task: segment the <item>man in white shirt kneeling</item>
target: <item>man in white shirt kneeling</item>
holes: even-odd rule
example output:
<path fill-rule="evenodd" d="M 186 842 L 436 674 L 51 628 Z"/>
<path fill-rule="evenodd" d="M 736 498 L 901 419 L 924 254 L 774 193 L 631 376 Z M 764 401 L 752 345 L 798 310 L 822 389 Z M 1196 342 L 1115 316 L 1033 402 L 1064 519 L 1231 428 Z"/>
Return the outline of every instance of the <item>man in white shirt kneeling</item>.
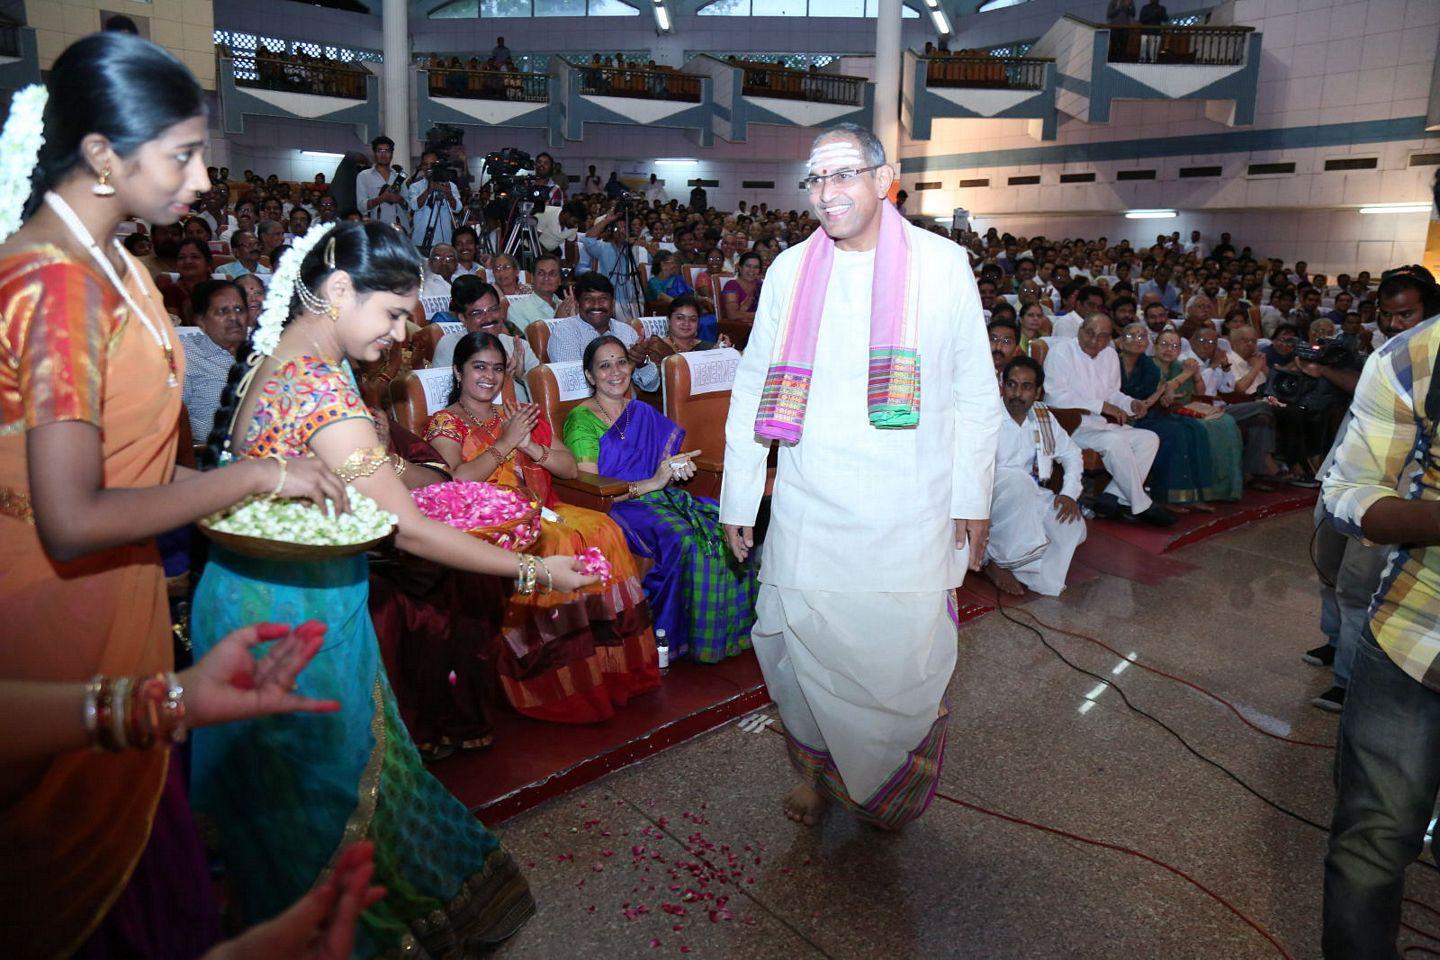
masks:
<path fill-rule="evenodd" d="M 1021 596 L 1025 588 L 1054 597 L 1062 592 L 1074 552 L 1086 537 L 1086 525 L 1078 503 L 1082 487 L 1083 453 L 1039 399 L 1046 379 L 1040 363 L 1022 354 L 1011 359 L 1003 368 L 1001 390 L 1007 416 L 1001 420 L 991 507 L 991 529 L 983 573 L 999 589 L 1010 595 Z M 1058 460 L 1063 469 L 1061 493 L 1055 494 L 1045 486 Z"/>

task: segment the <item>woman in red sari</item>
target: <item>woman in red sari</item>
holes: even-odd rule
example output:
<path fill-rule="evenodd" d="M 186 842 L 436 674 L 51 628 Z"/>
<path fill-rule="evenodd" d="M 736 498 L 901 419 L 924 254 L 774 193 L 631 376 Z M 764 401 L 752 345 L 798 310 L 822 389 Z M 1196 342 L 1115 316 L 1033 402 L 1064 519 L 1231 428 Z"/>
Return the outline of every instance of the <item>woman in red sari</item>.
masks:
<path fill-rule="evenodd" d="M 532 404 L 508 410 L 497 403 L 504 380 L 507 360 L 502 343 L 491 334 L 473 332 L 461 340 L 454 352 L 455 383 L 450 406 L 434 415 L 424 437 L 446 460 L 455 478 L 526 489 L 549 510 L 533 553 L 542 556 L 575 554 L 597 546 L 611 563 L 612 579 L 575 593 L 548 591 L 509 598 L 504 617 L 504 642 L 500 644 L 499 678 L 508 700 L 520 713 L 538 719 L 570 723 L 591 723 L 607 719 L 632 696 L 660 685 L 650 612 L 622 531 L 606 515 L 560 503 L 554 495 L 550 476 L 574 477 L 579 472 L 572 455 Z"/>

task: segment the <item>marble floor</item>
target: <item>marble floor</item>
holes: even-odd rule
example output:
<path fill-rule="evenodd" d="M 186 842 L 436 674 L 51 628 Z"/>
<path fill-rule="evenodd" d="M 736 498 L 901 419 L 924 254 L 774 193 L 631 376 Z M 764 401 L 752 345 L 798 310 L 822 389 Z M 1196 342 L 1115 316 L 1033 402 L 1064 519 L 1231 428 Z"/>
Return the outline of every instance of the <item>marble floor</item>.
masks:
<path fill-rule="evenodd" d="M 765 724 L 773 708 L 743 718 L 504 823 L 499 833 L 527 873 L 541 908 L 535 919 L 498 953 L 507 960 L 560 960 L 573 957 L 816 958 L 1161 958 L 1318 958 L 1323 833 L 1277 811 L 1183 747 L 1170 733 L 1124 706 L 1116 690 L 1068 668 L 1028 630 L 992 613 L 962 628 L 942 793 L 924 817 L 898 835 L 881 834 L 833 811 L 817 829 L 800 828 L 781 816 L 779 799 L 792 783 L 781 738 Z M 1329 685 L 1329 672 L 1302 664 L 1299 654 L 1319 641 L 1316 577 L 1308 561 L 1309 512 L 1299 511 L 1215 537 L 1178 553 L 1194 571 L 1153 585 L 1102 575 L 1014 612 L 1103 639 L 1134 660 L 1184 677 L 1230 700 L 1253 723 L 1275 734 L 1324 745 L 1333 741 L 1336 720 L 1306 702 Z M 1290 744 L 1256 732 L 1213 699 L 1131 665 L 1088 642 L 1046 631 L 1049 642 L 1077 665 L 1113 680 L 1132 700 L 1260 794 L 1310 820 L 1328 822 L 1332 798 L 1329 748 Z M 1143 859 L 996 818 L 955 800 L 1143 853 L 1184 872 L 1233 906 L 1235 913 L 1183 878 Z M 1440 874 L 1412 866 L 1408 893 L 1440 910 Z M 1440 933 L 1440 918 L 1410 906 L 1406 920 Z M 1440 945 L 1408 934 L 1402 944 Z"/>

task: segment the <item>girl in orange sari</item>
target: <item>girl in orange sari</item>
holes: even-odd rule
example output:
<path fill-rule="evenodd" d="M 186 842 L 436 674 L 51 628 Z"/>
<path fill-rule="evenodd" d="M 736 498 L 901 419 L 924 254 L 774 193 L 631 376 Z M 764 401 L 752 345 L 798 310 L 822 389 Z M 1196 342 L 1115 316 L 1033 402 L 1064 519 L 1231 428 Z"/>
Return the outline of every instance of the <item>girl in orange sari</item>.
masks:
<path fill-rule="evenodd" d="M 484 332 L 466 335 L 455 348 L 451 405 L 433 416 L 424 437 L 447 461 L 456 478 L 530 490 L 549 512 L 533 552 L 541 556 L 578 554 L 590 547 L 598 547 L 612 565 L 611 579 L 576 593 L 540 592 L 527 597 L 511 596 L 505 612 L 499 671 L 506 697 L 519 713 L 538 719 L 568 723 L 591 723 L 607 719 L 632 696 L 658 687 L 659 675 L 651 618 L 635 565 L 621 530 L 604 514 L 560 503 L 554 495 L 550 475 L 576 476 L 575 460 L 532 404 L 508 410 L 495 403 L 504 381 L 507 359 L 502 342 Z"/>
<path fill-rule="evenodd" d="M 49 76 L 41 148 L 23 226 L 0 247 L 0 472 L 0 679 L 41 684 L 82 683 L 97 675 L 132 678 L 172 670 L 171 623 L 155 536 L 261 492 L 320 496 L 323 468 L 309 465 L 278 486 L 279 464 L 261 462 L 204 475 L 176 469 L 184 359 L 148 271 L 110 240 L 119 222 L 132 216 L 169 224 L 209 185 L 203 155 L 207 134 L 204 93 L 174 56 L 132 35 L 105 32 L 84 38 L 61 53 Z M 90 951 L 151 957 L 196 956 L 219 931 L 206 899 L 206 868 L 167 739 L 151 749 L 110 752 L 76 748 L 45 759 L 0 763 L 0 922 L 7 957 L 54 957 Z M 27 99 L 12 106 L 12 116 L 32 112 Z M 336 480 L 327 487 L 339 499 L 343 488 Z"/>

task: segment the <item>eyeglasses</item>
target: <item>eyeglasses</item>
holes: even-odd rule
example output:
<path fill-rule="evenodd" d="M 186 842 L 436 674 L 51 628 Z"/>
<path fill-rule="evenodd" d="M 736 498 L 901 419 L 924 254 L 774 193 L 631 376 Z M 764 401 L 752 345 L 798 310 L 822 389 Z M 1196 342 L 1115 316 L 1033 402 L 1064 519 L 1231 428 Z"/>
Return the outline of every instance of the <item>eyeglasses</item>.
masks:
<path fill-rule="evenodd" d="M 862 174 L 879 169 L 884 164 L 880 164 L 854 169 L 846 169 L 827 175 L 813 175 L 806 177 L 799 181 L 799 188 L 806 192 L 814 192 L 827 182 L 843 187 L 856 182 Z"/>
<path fill-rule="evenodd" d="M 498 315 L 502 309 L 499 305 L 489 308 L 474 308 L 466 311 L 465 315 L 467 319 L 477 320 L 489 316 Z"/>
<path fill-rule="evenodd" d="M 1005 346 L 1011 346 L 1015 345 L 1016 341 L 1014 338 L 1008 337 L 990 336 L 989 341 L 992 345 Z"/>
<path fill-rule="evenodd" d="M 1147 335 L 1138 333 L 1126 333 L 1121 336 L 1120 339 L 1130 341 L 1146 340 L 1148 339 Z"/>
<path fill-rule="evenodd" d="M 454 255 L 433 255 L 429 258 L 433 261 L 441 263 L 453 263 L 457 261 L 457 257 Z"/>

